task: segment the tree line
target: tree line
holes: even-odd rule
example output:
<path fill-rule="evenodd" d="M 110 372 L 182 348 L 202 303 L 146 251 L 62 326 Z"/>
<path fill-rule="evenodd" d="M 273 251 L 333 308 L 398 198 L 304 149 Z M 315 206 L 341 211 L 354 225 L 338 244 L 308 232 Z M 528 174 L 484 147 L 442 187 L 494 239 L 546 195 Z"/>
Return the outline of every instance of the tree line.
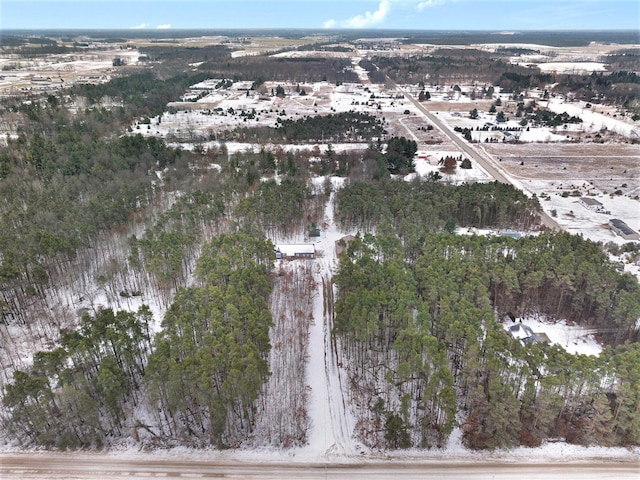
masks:
<path fill-rule="evenodd" d="M 265 81 L 308 83 L 326 81 L 334 84 L 338 82 L 359 82 L 357 74 L 352 71 L 350 60 L 345 58 L 281 58 L 275 59 L 265 56 L 246 56 L 227 60 L 226 63 L 208 61 L 198 67 L 199 71 L 210 72 L 212 78 L 230 78 L 235 81 L 240 80 L 253 81 L 256 89 L 260 87 Z"/>
<path fill-rule="evenodd" d="M 388 220 L 394 229 L 407 246 L 407 253 L 419 249 L 421 239 L 424 233 L 442 230 L 449 220 L 458 225 L 469 227 L 484 228 L 488 227 L 528 229 L 538 224 L 540 205 L 536 198 L 530 198 L 511 186 L 497 182 L 485 183 L 463 184 L 458 187 L 437 181 L 432 177 L 424 179 L 415 179 L 410 182 L 389 179 L 375 184 L 366 182 L 354 182 L 347 185 L 337 193 L 337 215 L 341 222 L 346 226 L 367 231 L 384 220 Z"/>
<path fill-rule="evenodd" d="M 465 77 L 471 83 L 495 85 L 496 80 L 505 72 L 520 72 L 525 75 L 528 68 L 512 65 L 501 56 L 493 56 L 487 53 L 473 50 L 466 52 L 444 49 L 440 49 L 428 55 L 418 55 L 407 58 L 401 57 L 379 56 L 372 56 L 369 63 L 361 63 L 362 67 L 366 69 L 372 82 L 377 83 L 384 83 L 385 75 L 400 84 L 417 84 L 428 81 L 431 85 L 436 85 L 460 83 Z"/>
<path fill-rule="evenodd" d="M 351 111 L 325 115 L 312 115 L 297 119 L 285 118 L 286 111 L 282 111 L 275 127 L 240 127 L 232 131 L 216 134 L 216 138 L 222 138 L 226 140 L 251 138 L 261 142 L 284 143 L 336 143 L 369 142 L 386 134 L 386 130 L 383 121 L 367 113 Z"/>

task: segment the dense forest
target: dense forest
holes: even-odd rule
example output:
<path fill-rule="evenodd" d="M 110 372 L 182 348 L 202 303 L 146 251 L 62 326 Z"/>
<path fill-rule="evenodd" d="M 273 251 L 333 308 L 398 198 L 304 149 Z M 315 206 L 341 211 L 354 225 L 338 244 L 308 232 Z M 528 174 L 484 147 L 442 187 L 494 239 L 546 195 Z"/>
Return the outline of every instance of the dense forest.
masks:
<path fill-rule="evenodd" d="M 495 182 L 490 184 L 464 184 L 458 187 L 439 182 L 432 177 L 427 179 L 417 179 L 411 182 L 385 181 L 375 184 L 364 182 L 353 182 L 338 193 L 337 213 L 342 223 L 351 227 L 369 231 L 382 221 L 390 222 L 395 232 L 404 240 L 409 257 L 419 249 L 425 232 L 432 232 L 444 229 L 451 231 L 455 230 L 456 225 L 481 228 L 489 226 L 507 229 L 512 228 L 530 229 L 537 224 L 540 207 L 536 198 L 530 198 L 511 186 Z"/>
<path fill-rule="evenodd" d="M 178 150 L 170 149 L 160 140 L 138 136 L 111 137 L 113 130 L 146 108 L 133 104 L 111 110 L 96 106 L 73 115 L 65 98 L 49 95 L 45 101 L 5 107 L 14 110 L 25 119 L 18 136 L 0 149 L 0 193 L 4 201 L 0 211 L 0 248 L 3 254 L 0 266 L 0 288 L 3 304 L 3 315 L 21 316 L 21 307 L 30 295 L 41 294 L 52 272 L 64 272 L 79 250 L 97 248 L 101 232 L 127 223 L 135 212 L 156 202 L 161 194 L 155 170 L 176 166 L 186 166 L 189 157 Z M 121 93 L 124 98 L 137 88 L 145 89 L 148 84 L 144 79 Z"/>
<path fill-rule="evenodd" d="M 355 434 L 366 444 L 377 448 L 442 447 L 457 421 L 462 428 L 464 444 L 473 449 L 509 448 L 518 445 L 535 446 L 548 439 L 562 437 L 572 444 L 631 445 L 640 442 L 638 378 L 640 374 L 636 320 L 640 314 L 640 288 L 634 278 L 616 272 L 596 245 L 565 233 L 518 239 L 433 234 L 424 236 L 419 256 L 407 261 L 401 240 L 391 233 L 375 237 L 367 235 L 352 243 L 342 259 L 335 279 L 339 293 L 336 303 L 335 330 L 349 377 L 350 398 L 359 419 Z M 601 339 L 611 345 L 598 357 L 569 354 L 557 346 L 540 343 L 525 345 L 510 337 L 496 318 L 511 310 L 523 315 L 538 313 L 553 319 L 565 315 L 599 330 Z"/>
<path fill-rule="evenodd" d="M 269 272 L 274 255 L 271 243 L 245 234 L 222 235 L 204 246 L 196 268 L 199 285 L 179 290 L 162 323 L 162 329 L 152 341 L 149 330 L 151 312 L 144 306 L 136 313 L 101 308 L 94 316 L 84 315 L 78 331 L 62 332 L 61 346 L 54 350 L 37 352 L 30 372 L 16 370 L 3 398 L 3 404 L 7 410 L 6 427 L 22 442 L 48 447 L 71 448 L 102 447 L 107 441 L 141 429 L 152 434 L 156 442 L 197 445 L 232 446 L 242 441 L 251 430 L 255 407 L 254 403 L 268 374 L 269 332 L 271 318 L 266 302 L 270 291 Z M 129 413 L 145 401 L 151 403 L 146 408 L 156 416 L 152 425 L 143 424 Z"/>
<path fill-rule="evenodd" d="M 218 62 L 206 62 L 197 68 L 201 71 L 207 71 L 212 73 L 212 78 L 229 78 L 233 80 L 254 80 L 256 85 L 260 85 L 267 80 L 272 81 L 305 83 L 327 81 L 335 84 L 345 82 L 358 82 L 358 77 L 350 68 L 351 64 L 349 59 L 337 58 L 282 58 L 274 59 L 262 56 L 249 56 L 226 60 L 226 64 L 222 65 Z"/>
<path fill-rule="evenodd" d="M 518 72 L 524 75 L 530 75 L 531 69 L 510 64 L 507 59 L 477 50 L 468 50 L 438 49 L 431 54 L 406 58 L 405 57 L 373 56 L 368 60 L 363 60 L 360 65 L 367 70 L 373 83 L 383 83 L 386 76 L 398 83 L 405 84 L 417 84 L 421 82 L 431 85 L 445 85 L 461 83 L 468 79 L 479 84 L 494 85 L 497 79 L 506 72 Z"/>

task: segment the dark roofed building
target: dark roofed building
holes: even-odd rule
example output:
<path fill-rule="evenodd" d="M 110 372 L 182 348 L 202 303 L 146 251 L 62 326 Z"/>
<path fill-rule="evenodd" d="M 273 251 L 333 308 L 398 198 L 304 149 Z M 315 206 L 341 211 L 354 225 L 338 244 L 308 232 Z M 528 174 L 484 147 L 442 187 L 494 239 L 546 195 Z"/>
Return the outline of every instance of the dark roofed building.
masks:
<path fill-rule="evenodd" d="M 356 239 L 357 238 L 353 235 L 346 235 L 335 242 L 335 248 L 336 256 L 338 256 L 344 251 L 347 249 L 350 242 Z"/>
<path fill-rule="evenodd" d="M 585 208 L 596 211 L 603 208 L 603 204 L 597 200 L 593 198 L 585 197 L 580 197 L 579 201 Z"/>
<path fill-rule="evenodd" d="M 640 234 L 632 229 L 623 221 L 619 219 L 610 219 L 609 224 L 610 228 L 623 238 L 626 240 L 640 240 Z"/>
<path fill-rule="evenodd" d="M 315 258 L 316 253 L 314 244 L 277 244 L 275 248 L 276 259 L 311 259 Z"/>
<path fill-rule="evenodd" d="M 531 344 L 546 341 L 548 341 L 548 337 L 544 336 L 534 333 L 532 329 L 527 325 L 520 323 L 518 323 L 508 328 L 510 333 L 514 338 L 519 340 L 524 344 Z"/>

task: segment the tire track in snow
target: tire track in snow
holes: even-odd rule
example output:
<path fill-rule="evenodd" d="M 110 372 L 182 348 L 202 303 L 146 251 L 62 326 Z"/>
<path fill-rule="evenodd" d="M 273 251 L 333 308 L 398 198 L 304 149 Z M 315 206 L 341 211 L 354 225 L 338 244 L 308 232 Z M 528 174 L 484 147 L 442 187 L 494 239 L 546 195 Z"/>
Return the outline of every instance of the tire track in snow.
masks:
<path fill-rule="evenodd" d="M 332 336 L 334 304 L 333 285 L 329 275 L 325 275 L 322 280 L 325 306 L 324 313 L 324 336 L 325 366 L 329 409 L 334 439 L 334 444 L 327 453 L 344 454 L 355 454 L 351 439 L 351 430 L 346 414 L 346 407 L 343 392 L 341 375 L 335 338 Z"/>
<path fill-rule="evenodd" d="M 334 242 L 340 235 L 334 223 L 333 210 L 336 192 L 332 192 L 325 208 L 325 221 L 326 227 L 324 239 L 319 246 L 323 250 L 314 261 L 314 277 L 316 288 L 314 299 L 313 320 L 309 336 L 309 360 L 307 364 L 307 380 L 311 390 L 308 412 L 311 423 L 311 428 L 308 436 L 309 442 L 306 452 L 321 456 L 332 455 L 353 455 L 355 451 L 351 437 L 352 427 L 350 423 L 343 393 L 340 369 L 336 345 L 331 333 L 333 327 L 334 301 L 332 270 L 335 260 Z"/>

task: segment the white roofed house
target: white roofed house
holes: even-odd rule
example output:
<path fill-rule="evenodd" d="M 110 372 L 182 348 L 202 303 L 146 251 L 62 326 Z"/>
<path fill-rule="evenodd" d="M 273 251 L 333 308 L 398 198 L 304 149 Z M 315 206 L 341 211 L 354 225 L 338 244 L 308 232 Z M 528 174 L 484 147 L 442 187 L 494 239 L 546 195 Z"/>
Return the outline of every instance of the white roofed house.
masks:
<path fill-rule="evenodd" d="M 276 259 L 314 259 L 316 254 L 315 245 L 311 244 L 277 244 L 275 247 Z"/>

